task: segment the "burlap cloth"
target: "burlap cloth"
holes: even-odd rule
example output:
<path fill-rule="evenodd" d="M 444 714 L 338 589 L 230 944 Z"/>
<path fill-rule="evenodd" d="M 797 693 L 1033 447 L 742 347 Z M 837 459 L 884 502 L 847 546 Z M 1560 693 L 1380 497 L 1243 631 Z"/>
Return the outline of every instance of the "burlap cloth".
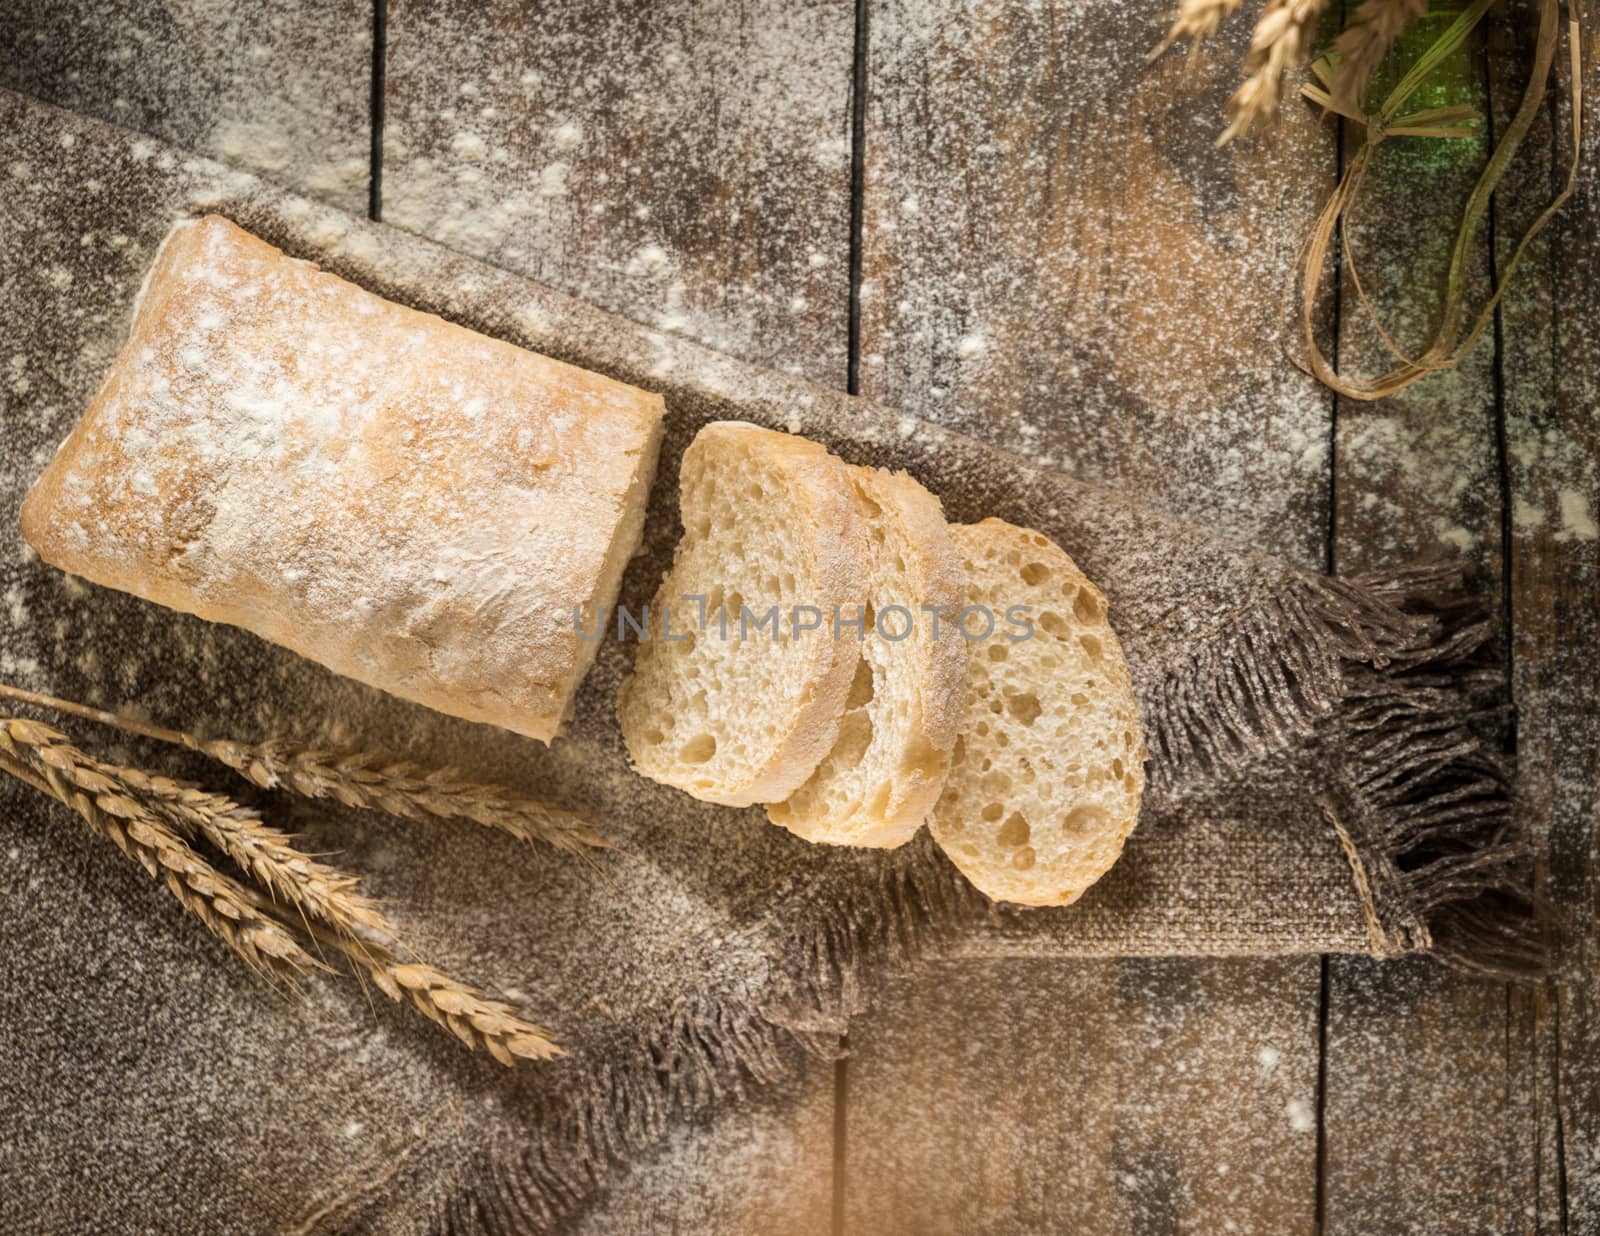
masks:
<path fill-rule="evenodd" d="M 591 807 L 628 857 L 612 856 L 595 872 L 470 825 L 423 824 L 268 799 L 317 847 L 363 874 L 425 954 L 453 973 L 511 996 L 571 1051 L 563 1061 L 510 1072 L 348 980 L 315 979 L 299 997 L 270 989 L 192 921 L 141 869 L 29 788 L 0 780 L 0 1229 L 33 1230 L 528 1230 L 569 1212 L 678 1113 L 793 1068 L 808 1046 L 826 1052 L 877 973 L 912 961 L 925 943 L 991 933 L 1001 948 L 1095 955 L 1438 951 L 1461 964 L 1503 971 L 1526 956 L 1518 877 L 1524 853 L 1507 808 L 1502 768 L 1473 726 L 1485 625 L 1452 609 L 1449 564 L 1358 581 L 1317 578 L 896 412 L 752 367 L 635 325 L 407 234 L 353 218 L 125 131 L 0 92 L 0 391 L 0 678 L 74 698 L 142 709 L 165 723 L 216 736 L 345 741 L 406 751 Z M 728 417 L 799 429 L 853 460 L 906 467 L 942 498 L 953 521 L 998 515 L 1053 535 L 1108 595 L 1141 700 L 1152 759 L 1147 808 L 1120 864 L 1077 905 L 1061 911 L 993 911 L 923 839 L 888 855 L 808 846 L 749 811 L 709 808 L 630 773 L 611 706 L 632 650 L 608 643 L 583 691 L 571 735 L 550 748 L 385 698 L 255 638 L 77 582 L 40 564 L 16 534 L 18 504 L 120 347 L 139 280 L 175 217 L 211 209 L 375 292 L 666 395 L 670 426 L 643 552 L 627 573 L 624 602 L 647 599 L 676 538 L 676 457 L 701 423 Z M 77 724 L 67 728 L 92 751 L 227 783 L 218 772 Z"/>

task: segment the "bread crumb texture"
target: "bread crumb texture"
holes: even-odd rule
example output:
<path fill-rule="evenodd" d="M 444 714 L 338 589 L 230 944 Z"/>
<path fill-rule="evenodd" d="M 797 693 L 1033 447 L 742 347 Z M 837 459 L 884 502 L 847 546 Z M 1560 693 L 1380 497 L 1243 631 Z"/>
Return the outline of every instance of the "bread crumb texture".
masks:
<path fill-rule="evenodd" d="M 994 899 L 1030 905 L 1064 905 L 1073 901 L 1114 864 L 1137 818 L 1144 782 L 1145 749 L 1136 704 L 1120 644 L 1107 619 L 1105 599 L 1062 550 L 1041 534 L 991 519 L 952 528 L 952 538 L 965 557 L 969 604 L 1003 616 L 1015 606 L 1027 606 L 1031 635 L 1008 623 L 970 644 L 965 713 L 946 785 L 929 823 L 936 841 L 974 885 Z"/>
<path fill-rule="evenodd" d="M 860 652 L 854 639 L 834 639 L 827 628 L 797 633 L 791 618 L 797 606 L 811 606 L 830 616 L 837 607 L 857 607 L 865 593 L 865 541 L 845 466 L 812 441 L 736 422 L 716 422 L 702 429 L 684 455 L 680 481 L 683 535 L 651 608 L 652 632 L 639 643 L 634 672 L 620 689 L 619 714 L 628 749 L 640 773 L 706 800 L 736 807 L 785 798 L 805 781 L 835 741 Z M 776 607 L 779 620 L 762 629 L 752 624 Z"/>

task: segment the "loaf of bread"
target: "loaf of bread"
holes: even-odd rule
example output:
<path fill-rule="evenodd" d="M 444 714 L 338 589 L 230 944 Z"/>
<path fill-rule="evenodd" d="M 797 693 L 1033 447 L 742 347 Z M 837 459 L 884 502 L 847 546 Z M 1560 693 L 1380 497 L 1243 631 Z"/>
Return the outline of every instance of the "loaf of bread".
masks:
<path fill-rule="evenodd" d="M 663 405 L 659 397 L 396 305 L 284 254 L 220 217 L 179 223 L 162 246 L 137 303 L 129 339 L 84 415 L 24 502 L 22 533 L 45 560 L 84 578 L 211 620 L 241 626 L 347 676 L 435 709 L 548 741 L 558 732 L 596 649 L 594 614 L 614 601 L 625 563 L 636 549 L 659 446 Z"/>
<path fill-rule="evenodd" d="M 930 615 L 943 610 L 952 614 L 964 601 L 964 574 L 938 500 L 907 474 L 854 466 L 848 470 L 863 510 L 868 547 L 867 614 L 861 655 L 836 744 L 805 783 L 785 801 L 767 807 L 770 819 L 809 841 L 877 848 L 896 848 L 916 834 L 940 795 L 963 707 L 967 653 L 962 636 L 949 625 L 936 637 Z"/>
<path fill-rule="evenodd" d="M 862 517 L 844 464 L 807 439 L 739 422 L 717 422 L 703 427 L 683 456 L 679 489 L 683 535 L 650 611 L 653 627 L 639 644 L 633 673 L 620 688 L 618 714 L 630 755 L 641 774 L 705 800 L 735 807 L 782 800 L 804 783 L 838 737 L 846 698 L 861 653 L 859 640 L 834 637 L 835 613 L 856 614 L 866 595 L 866 544 Z"/>
<path fill-rule="evenodd" d="M 1143 788 L 1145 751 L 1136 701 L 1119 642 L 1108 621 L 1105 599 L 1058 546 L 1040 533 L 989 519 L 950 530 L 965 560 L 969 606 L 995 616 L 995 630 L 970 644 L 965 711 L 946 786 L 929 822 L 935 840 L 973 884 L 993 899 L 1028 905 L 1065 905 L 1073 901 L 1114 864 L 1137 819 Z M 969 623 L 977 634 L 984 630 L 976 616 Z"/>

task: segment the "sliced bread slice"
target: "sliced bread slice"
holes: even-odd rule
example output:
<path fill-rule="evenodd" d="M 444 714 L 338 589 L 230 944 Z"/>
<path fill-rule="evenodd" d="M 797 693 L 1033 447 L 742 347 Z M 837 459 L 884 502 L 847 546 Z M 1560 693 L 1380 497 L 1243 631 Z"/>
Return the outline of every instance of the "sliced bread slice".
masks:
<path fill-rule="evenodd" d="M 653 628 L 639 644 L 634 671 L 619 690 L 619 717 L 629 753 L 641 774 L 710 802 L 738 807 L 785 798 L 805 782 L 836 740 L 861 647 L 854 638 L 835 639 L 831 621 L 835 608 L 850 613 L 865 596 L 867 551 L 862 518 L 846 466 L 813 441 L 739 422 L 716 422 L 703 427 L 682 457 L 680 501 L 684 533 L 650 611 Z M 815 629 L 802 630 L 816 613 L 823 616 Z M 776 606 L 776 621 L 758 626 Z"/>
<path fill-rule="evenodd" d="M 1113 865 L 1136 821 L 1143 787 L 1145 752 L 1136 702 L 1119 641 L 1108 622 L 1105 599 L 1058 546 L 1039 533 L 989 519 L 950 530 L 965 560 L 968 606 L 982 606 L 996 618 L 993 636 L 970 643 L 965 711 L 946 786 L 929 822 L 937 843 L 974 885 L 993 899 L 1029 905 L 1069 905 Z M 966 626 L 975 635 L 985 626 L 975 613 Z"/>
<path fill-rule="evenodd" d="M 902 845 L 916 833 L 941 793 L 963 706 L 967 651 L 963 638 L 946 623 L 935 639 L 931 606 L 952 612 L 963 603 L 965 577 L 938 500 L 907 474 L 855 466 L 849 470 L 866 517 L 869 557 L 862 649 L 837 742 L 803 786 L 783 802 L 768 806 L 769 818 L 809 841 L 884 848 Z"/>

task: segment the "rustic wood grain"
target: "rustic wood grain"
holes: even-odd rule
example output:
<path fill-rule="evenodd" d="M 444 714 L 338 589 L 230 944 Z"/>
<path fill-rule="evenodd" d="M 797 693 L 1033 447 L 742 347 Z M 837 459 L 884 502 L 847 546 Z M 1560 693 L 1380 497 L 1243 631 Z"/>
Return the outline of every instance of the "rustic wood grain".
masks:
<path fill-rule="evenodd" d="M 237 5 L 208 0 L 135 0 L 109 5 L 66 4 L 55 0 L 8 0 L 0 25 L 0 85 L 155 136 L 187 149 L 259 172 L 281 184 L 358 213 L 366 214 L 370 142 L 369 116 L 373 10 L 370 0 L 306 0 L 264 5 Z"/>
<path fill-rule="evenodd" d="M 1513 997 L 1504 986 L 1450 975 L 1424 959 L 1389 964 L 1333 957 L 1329 964 L 1326 1052 L 1324 1231 L 1331 1236 L 1377 1232 L 1500 1233 L 1522 1229 L 1537 1145 L 1531 1056 L 1512 1037 Z M 1341 574 L 1442 554 L 1461 554 L 1478 569 L 1475 585 L 1489 604 L 1497 604 L 1501 585 L 1501 513 L 1494 339 L 1491 334 L 1456 370 L 1431 376 L 1397 395 L 1371 404 L 1342 399 L 1338 403 L 1332 560 Z M 1487 159 L 1488 135 L 1470 140 L 1389 142 L 1379 151 L 1349 238 L 1353 258 L 1376 313 L 1403 348 L 1420 351 L 1433 326 L 1458 210 Z M 1340 299 L 1339 362 L 1346 372 L 1377 373 L 1393 363 L 1358 296 L 1349 266 L 1344 267 Z M 1480 40 L 1442 67 L 1429 101 L 1488 105 Z M 1491 283 L 1487 228 L 1474 248 L 1469 303 L 1481 304 Z M 1450 15 L 1433 15 L 1407 39 L 1413 54 L 1440 32 Z M 1347 124 L 1347 151 L 1361 136 Z"/>
<path fill-rule="evenodd" d="M 1209 963 L 1165 959 L 1075 964 L 1051 960 L 942 961 L 884 993 L 883 1011 L 853 1028 L 847 1092 L 844 1232 L 866 1236 L 936 1236 L 944 1233 L 1311 1232 L 1314 1200 L 1317 969 L 1298 961 Z"/>
<path fill-rule="evenodd" d="M 1600 491 L 1600 305 L 1600 113 L 1595 108 L 1592 68 L 1587 84 L 1584 163 L 1579 190 L 1544 238 L 1536 242 L 1502 309 L 1505 467 L 1511 506 L 1508 573 L 1513 621 L 1512 680 L 1516 705 L 1520 803 L 1541 843 L 1544 896 L 1556 955 L 1553 980 L 1522 1000 L 1531 1027 L 1524 1050 L 1536 1054 L 1539 1168 L 1531 1206 L 1541 1233 L 1600 1231 L 1600 1012 L 1595 995 L 1600 979 L 1600 876 L 1596 797 L 1600 774 Z M 1551 96 L 1495 203 L 1497 254 L 1503 268 L 1523 230 L 1563 182 L 1571 157 L 1571 77 L 1564 44 L 1553 76 Z M 1503 124 L 1520 97 L 1536 13 L 1532 4 L 1518 2 L 1497 32 L 1490 59 L 1496 116 Z M 1590 33 L 1600 29 L 1600 8 L 1588 2 L 1577 6 Z"/>
<path fill-rule="evenodd" d="M 383 219 L 570 292 L 640 322 L 687 335 L 736 356 L 840 386 L 845 382 L 849 285 L 850 117 L 854 8 L 847 0 L 797 5 L 777 0 L 708 5 L 686 0 L 635 0 L 610 6 L 567 0 L 529 6 L 517 0 L 393 0 L 389 6 L 383 192 Z"/>
<path fill-rule="evenodd" d="M 1293 106 L 1269 141 L 1213 147 L 1248 34 L 1248 22 L 1236 22 L 1192 71 L 1180 51 L 1147 65 L 1171 7 L 1163 0 L 1114 5 L 877 0 L 870 6 L 861 324 L 862 392 L 1068 471 L 1125 487 L 1191 520 L 1226 527 L 1257 546 L 1321 566 L 1326 522 L 1328 395 L 1281 355 L 1282 297 L 1297 246 L 1333 176 L 1334 154 L 1307 109 Z"/>
<path fill-rule="evenodd" d="M 1325 555 L 1329 397 L 1283 361 L 1277 345 L 1280 300 L 1297 239 L 1332 181 L 1335 153 L 1304 110 L 1292 111 L 1273 142 L 1216 153 L 1212 145 L 1247 30 L 1239 27 L 1191 79 L 1178 58 L 1149 68 L 1143 56 L 1159 37 L 1166 6 L 940 5 L 887 0 L 869 6 L 860 372 L 862 391 L 1066 469 L 1102 478 L 1314 567 Z M 1311 1231 L 1315 1215 L 1318 964 L 1313 960 L 1072 963 L 1016 957 L 1013 944 L 979 934 L 953 959 L 893 988 L 852 1029 L 845 1079 L 844 1232 Z"/>

